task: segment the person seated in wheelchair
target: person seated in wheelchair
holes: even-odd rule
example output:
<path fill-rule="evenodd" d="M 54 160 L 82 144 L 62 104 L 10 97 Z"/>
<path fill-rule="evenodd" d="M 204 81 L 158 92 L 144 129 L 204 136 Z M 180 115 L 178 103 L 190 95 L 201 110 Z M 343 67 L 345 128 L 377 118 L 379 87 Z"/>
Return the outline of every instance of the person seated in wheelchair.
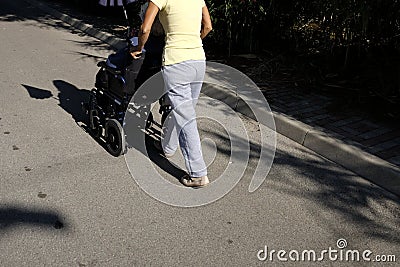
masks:
<path fill-rule="evenodd" d="M 106 89 L 120 96 L 124 93 L 131 95 L 149 78 L 161 70 L 163 48 L 165 44 L 165 35 L 161 24 L 158 19 L 153 25 L 149 39 L 144 49 L 144 52 L 141 58 L 134 60 L 129 52 L 138 44 L 138 37 L 134 36 L 130 38 L 127 46 L 112 54 L 107 59 L 105 68 L 101 74 L 100 71 L 96 80 L 97 86 L 95 87 Z"/>

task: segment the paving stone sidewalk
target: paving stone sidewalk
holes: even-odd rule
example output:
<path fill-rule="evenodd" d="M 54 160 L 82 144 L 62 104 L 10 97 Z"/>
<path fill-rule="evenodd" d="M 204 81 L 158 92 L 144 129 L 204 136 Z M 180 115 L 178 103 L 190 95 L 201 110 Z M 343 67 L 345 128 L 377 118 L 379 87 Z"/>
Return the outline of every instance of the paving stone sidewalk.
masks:
<path fill-rule="evenodd" d="M 290 116 L 323 132 L 381 158 L 396 166 L 400 166 L 400 126 L 394 122 L 384 122 L 372 119 L 368 115 L 361 112 L 353 111 L 334 112 L 329 108 L 339 100 L 332 97 L 321 95 L 308 91 L 298 90 L 294 87 L 284 86 L 270 86 L 260 85 L 260 89 L 263 91 L 270 106 L 273 111 Z M 109 17 L 99 16 L 94 13 L 82 12 L 70 3 L 58 0 L 40 0 L 55 9 L 78 19 L 98 30 L 109 33 L 115 36 L 123 38 L 125 33 L 125 28 L 126 24 L 123 18 L 122 8 L 120 17 Z M 113 11 L 115 14 L 115 7 Z"/>
<path fill-rule="evenodd" d="M 272 110 L 278 112 L 288 115 L 294 118 L 333 136 L 343 141 L 356 146 L 397 166 L 400 166 L 400 126 L 393 122 L 380 122 L 371 118 L 361 112 L 336 112 L 330 111 L 330 106 L 335 104 L 337 100 L 331 97 L 309 92 L 307 93 L 296 90 L 277 88 L 266 88 L 261 88 L 265 94 Z"/>

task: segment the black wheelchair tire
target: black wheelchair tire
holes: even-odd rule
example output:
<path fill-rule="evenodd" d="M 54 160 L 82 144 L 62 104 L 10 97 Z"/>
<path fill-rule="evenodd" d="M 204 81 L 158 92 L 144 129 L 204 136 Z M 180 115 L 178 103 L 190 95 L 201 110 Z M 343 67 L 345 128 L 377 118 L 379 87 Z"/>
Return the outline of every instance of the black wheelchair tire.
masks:
<path fill-rule="evenodd" d="M 108 152 L 112 155 L 116 157 L 126 153 L 126 145 L 124 132 L 122 127 L 120 123 L 115 119 L 108 119 L 105 124 L 105 133 L 106 147 Z"/>

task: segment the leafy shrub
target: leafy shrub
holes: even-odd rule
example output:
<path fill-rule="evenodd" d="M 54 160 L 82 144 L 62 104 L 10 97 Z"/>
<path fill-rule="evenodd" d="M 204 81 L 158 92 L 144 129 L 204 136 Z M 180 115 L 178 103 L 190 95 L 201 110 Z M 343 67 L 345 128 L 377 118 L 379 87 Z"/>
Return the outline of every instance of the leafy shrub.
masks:
<path fill-rule="evenodd" d="M 312 79 L 320 84 L 332 82 L 333 77 L 352 89 L 357 88 L 360 94 L 378 96 L 385 99 L 391 103 L 400 103 L 400 0 L 311 0 L 307 1 L 293 0 L 225 0 L 221 1 L 207 0 L 214 26 L 214 30 L 211 36 L 214 43 L 213 47 L 222 47 L 221 51 L 226 51 L 226 55 L 238 53 L 259 52 L 276 48 L 302 63 L 299 71 L 318 75 Z"/>

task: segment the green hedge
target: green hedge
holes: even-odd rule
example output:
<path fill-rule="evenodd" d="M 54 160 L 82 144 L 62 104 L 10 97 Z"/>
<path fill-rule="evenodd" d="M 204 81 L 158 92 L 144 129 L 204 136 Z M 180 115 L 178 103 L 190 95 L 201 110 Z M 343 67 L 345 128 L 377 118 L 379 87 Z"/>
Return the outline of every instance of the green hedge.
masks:
<path fill-rule="evenodd" d="M 213 38 L 223 46 L 230 45 L 232 50 L 241 49 L 248 51 L 256 51 L 262 49 L 261 41 L 270 40 L 290 40 L 296 48 L 306 47 L 310 49 L 330 50 L 334 47 L 357 45 L 366 47 L 388 45 L 393 45 L 398 48 L 400 43 L 400 0 L 339 0 L 311 1 L 281 0 L 277 1 L 269 0 L 228 0 L 220 1 L 206 0 L 208 5 L 215 29 Z"/>
<path fill-rule="evenodd" d="M 379 96 L 391 103 L 400 104 L 400 0 L 311 0 L 307 1 L 289 0 L 226 0 L 220 1 L 206 0 L 212 18 L 214 30 L 210 37 L 214 47 L 220 47 L 219 52 L 227 55 L 270 51 L 277 48 L 303 64 L 301 71 L 315 73 L 314 81 L 321 83 L 329 83 L 332 78 L 345 80 L 347 87 L 356 88 L 359 93 L 360 88 L 364 88 L 362 93 Z"/>

